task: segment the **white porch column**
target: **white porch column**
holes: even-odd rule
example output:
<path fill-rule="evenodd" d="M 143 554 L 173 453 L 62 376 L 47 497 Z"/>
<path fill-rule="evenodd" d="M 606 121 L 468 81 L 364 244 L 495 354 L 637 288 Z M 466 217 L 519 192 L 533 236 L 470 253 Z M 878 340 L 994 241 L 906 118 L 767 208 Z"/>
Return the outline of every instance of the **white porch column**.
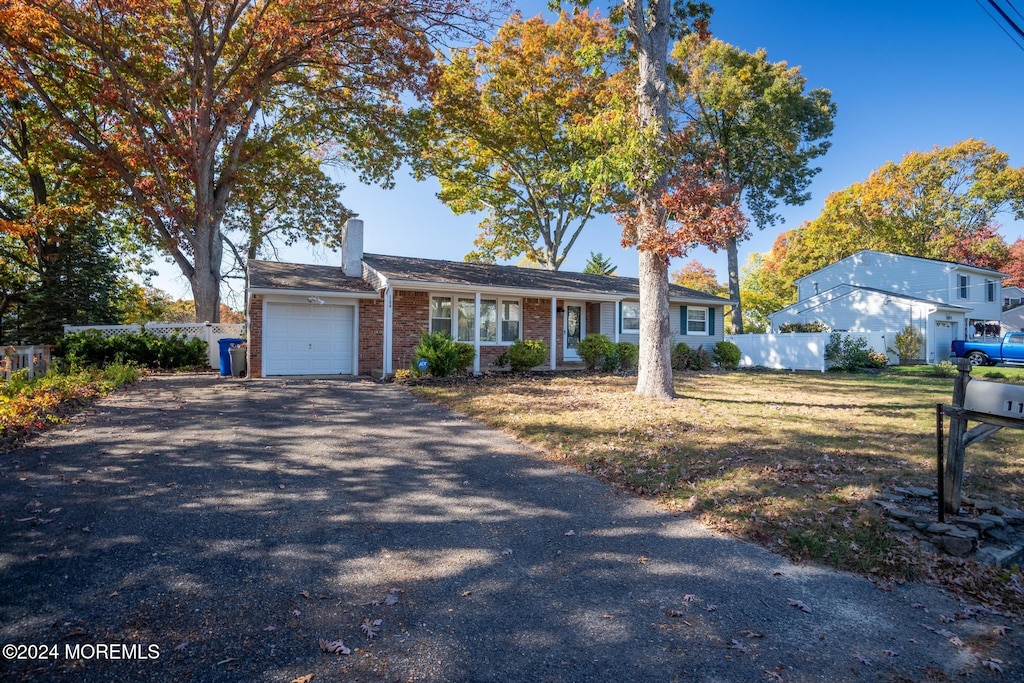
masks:
<path fill-rule="evenodd" d="M 383 354 L 382 372 L 385 377 L 389 376 L 393 373 L 392 344 L 393 312 L 393 291 L 390 286 L 385 288 L 384 297 L 383 348 Z"/>
<path fill-rule="evenodd" d="M 619 340 L 621 315 L 621 300 L 613 303 L 613 314 L 614 318 L 613 325 L 613 341 L 618 344 Z"/>
<path fill-rule="evenodd" d="M 475 323 L 474 336 L 474 343 L 475 353 L 473 367 L 473 371 L 475 375 L 480 375 L 480 330 L 481 320 L 480 316 L 481 302 L 481 296 L 479 292 L 475 292 L 475 310 L 474 319 Z"/>
<path fill-rule="evenodd" d="M 557 342 L 557 297 L 551 297 L 551 328 L 550 332 L 551 336 L 550 353 L 550 370 L 556 370 Z"/>

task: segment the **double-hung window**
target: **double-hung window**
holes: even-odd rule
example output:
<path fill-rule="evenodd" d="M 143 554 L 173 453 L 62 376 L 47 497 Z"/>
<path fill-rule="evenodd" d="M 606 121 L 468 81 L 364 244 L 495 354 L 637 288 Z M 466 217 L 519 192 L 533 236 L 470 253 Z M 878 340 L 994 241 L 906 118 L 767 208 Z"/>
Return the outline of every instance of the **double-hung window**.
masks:
<path fill-rule="evenodd" d="M 708 335 L 708 308 L 701 308 L 687 307 L 686 314 L 686 334 Z"/>
<path fill-rule="evenodd" d="M 640 306 L 638 302 L 621 302 L 621 324 L 620 329 L 622 333 L 638 333 L 640 328 Z"/>
<path fill-rule="evenodd" d="M 451 336 L 452 332 L 452 298 L 445 296 L 435 296 L 431 298 L 430 311 L 430 328 L 431 332 L 444 332 Z"/>
<path fill-rule="evenodd" d="M 521 302 L 517 300 L 493 299 L 481 298 L 478 311 L 475 297 L 455 297 L 443 295 L 433 295 L 430 301 L 430 332 L 443 331 L 458 341 L 472 343 L 476 342 L 476 333 L 479 332 L 479 341 L 483 344 L 492 344 L 511 343 L 520 338 L 521 326 Z"/>
<path fill-rule="evenodd" d="M 969 276 L 965 275 L 959 275 L 958 282 L 958 299 L 969 299 Z"/>
<path fill-rule="evenodd" d="M 996 302 L 996 282 L 993 280 L 986 280 L 986 302 Z"/>

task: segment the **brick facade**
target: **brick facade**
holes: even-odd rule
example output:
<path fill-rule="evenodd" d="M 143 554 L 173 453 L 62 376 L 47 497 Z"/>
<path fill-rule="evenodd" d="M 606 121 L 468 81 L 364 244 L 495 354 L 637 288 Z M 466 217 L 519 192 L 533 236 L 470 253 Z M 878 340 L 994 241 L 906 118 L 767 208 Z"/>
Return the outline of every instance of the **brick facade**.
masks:
<path fill-rule="evenodd" d="M 542 340 L 549 349 L 549 354 L 544 363 L 545 367 L 550 364 L 551 342 L 551 300 L 542 298 L 523 298 L 523 339 Z M 556 318 L 557 326 L 557 339 L 561 340 L 561 330 L 562 326 L 561 315 Z M 561 342 L 559 341 L 554 350 L 556 354 L 556 362 L 561 362 Z M 560 307 L 564 304 L 559 300 L 556 305 Z"/>
<path fill-rule="evenodd" d="M 247 370 L 248 377 L 262 377 L 262 338 L 263 316 L 263 303 L 264 297 L 260 295 L 253 295 L 250 300 L 248 315 Z"/>
<path fill-rule="evenodd" d="M 369 375 L 375 370 L 381 370 L 383 366 L 383 325 L 384 315 L 383 296 L 373 299 L 360 299 L 359 304 L 359 329 L 358 333 L 359 353 L 359 363 L 358 374 Z"/>
<path fill-rule="evenodd" d="M 408 369 L 413 359 L 413 353 L 422 334 L 430 328 L 429 312 L 430 294 L 425 292 L 395 290 L 393 295 L 392 338 L 392 370 Z"/>

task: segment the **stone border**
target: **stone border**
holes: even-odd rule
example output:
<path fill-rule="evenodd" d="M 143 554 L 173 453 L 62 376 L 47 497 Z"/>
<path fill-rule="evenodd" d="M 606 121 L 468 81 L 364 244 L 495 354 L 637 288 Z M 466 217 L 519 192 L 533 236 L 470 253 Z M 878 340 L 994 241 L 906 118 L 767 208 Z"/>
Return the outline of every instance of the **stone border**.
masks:
<path fill-rule="evenodd" d="M 961 498 L 961 506 L 956 515 L 946 514 L 946 523 L 936 522 L 939 502 L 937 492 L 929 488 L 910 486 L 895 486 L 884 491 L 874 503 L 880 507 L 893 530 L 913 534 L 926 550 L 945 553 L 958 557 L 972 559 L 982 564 L 1004 567 L 1021 564 L 1024 559 L 1024 513 L 1019 509 L 980 499 Z"/>

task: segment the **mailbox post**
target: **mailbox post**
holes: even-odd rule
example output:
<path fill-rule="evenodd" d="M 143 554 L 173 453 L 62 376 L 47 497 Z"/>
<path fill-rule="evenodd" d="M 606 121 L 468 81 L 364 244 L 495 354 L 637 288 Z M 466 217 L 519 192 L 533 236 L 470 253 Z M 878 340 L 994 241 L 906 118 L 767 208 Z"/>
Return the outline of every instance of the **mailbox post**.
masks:
<path fill-rule="evenodd" d="M 942 412 L 951 418 L 948 440 L 947 455 L 942 483 L 943 499 L 940 503 L 945 511 L 954 514 L 958 512 L 961 503 L 963 473 L 966 448 L 993 435 L 1004 427 L 1024 429 L 1024 386 L 971 379 L 970 374 L 972 367 L 967 359 L 960 359 L 957 364 L 959 373 L 954 385 L 952 406 L 942 406 Z M 968 419 L 981 423 L 971 428 L 967 429 Z"/>

